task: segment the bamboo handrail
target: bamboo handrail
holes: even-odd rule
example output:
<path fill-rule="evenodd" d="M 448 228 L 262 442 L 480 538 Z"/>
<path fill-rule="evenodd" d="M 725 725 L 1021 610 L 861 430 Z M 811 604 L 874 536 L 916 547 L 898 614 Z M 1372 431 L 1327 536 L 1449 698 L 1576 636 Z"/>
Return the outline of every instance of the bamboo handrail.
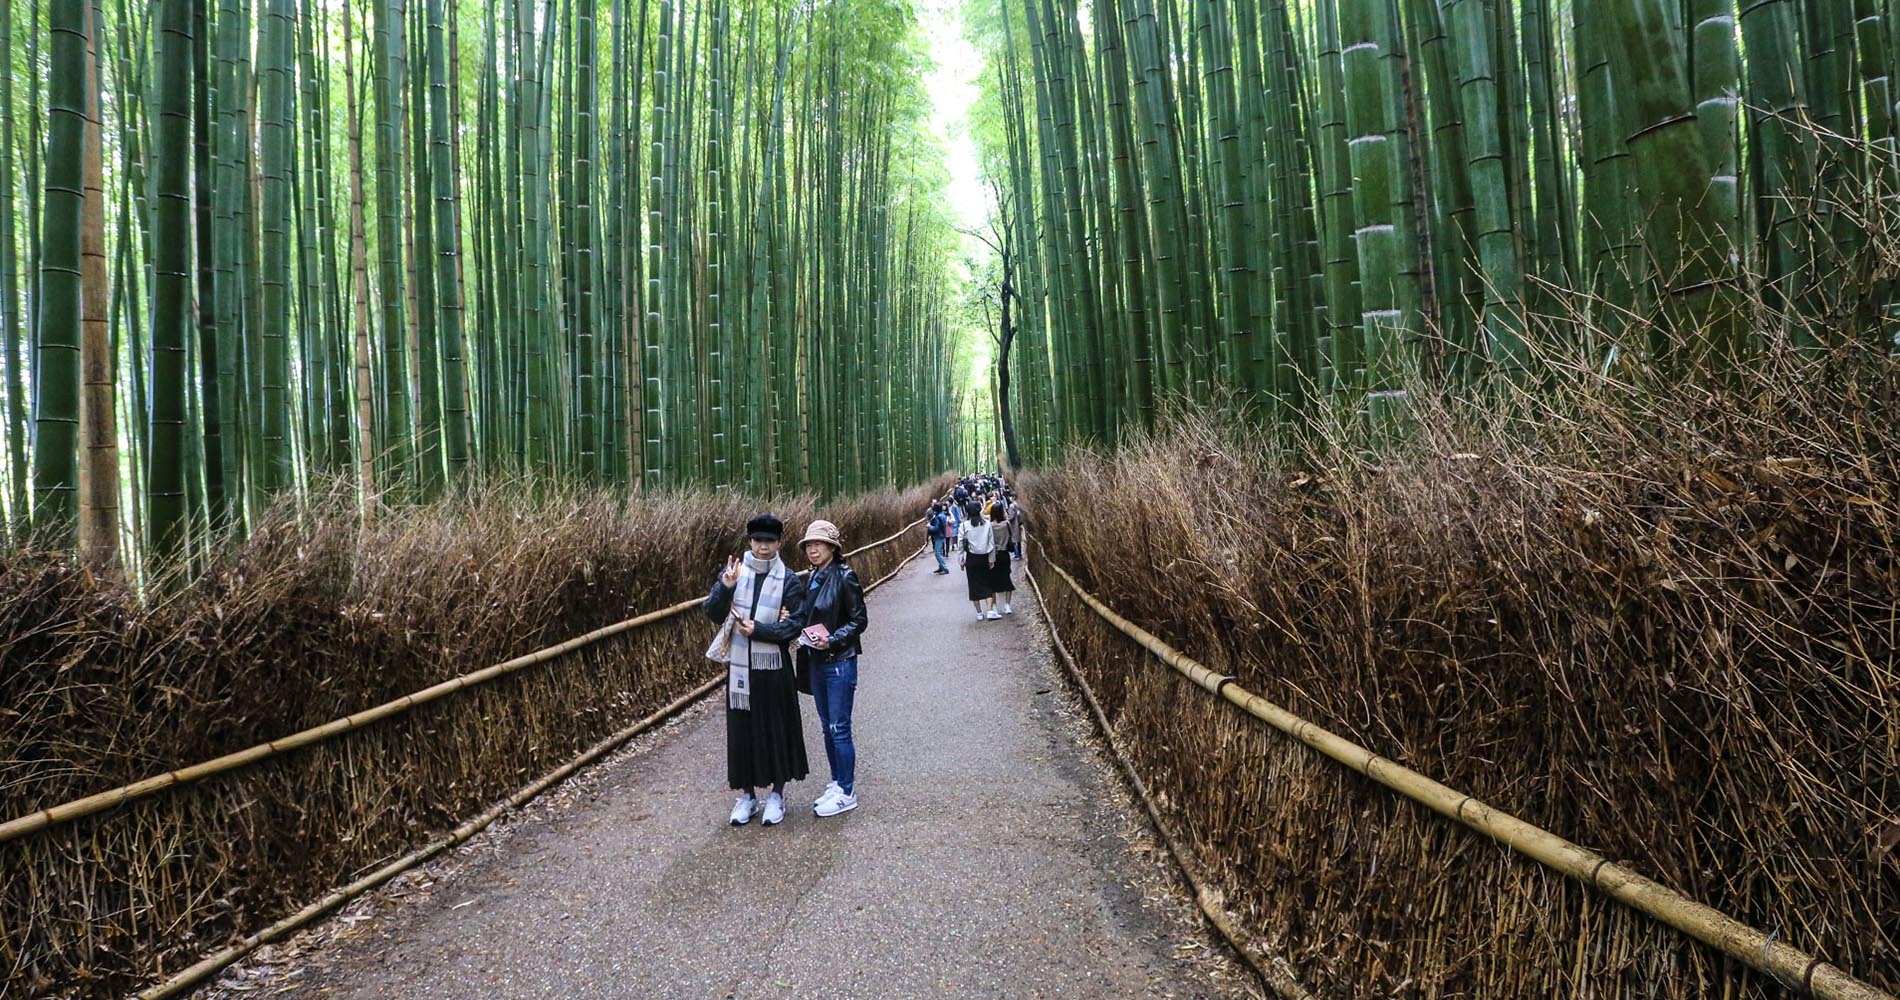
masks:
<path fill-rule="evenodd" d="M 1888 993 L 1807 952 L 1787 944 L 1585 848 L 1455 790 L 1289 712 L 1240 686 L 1232 676 L 1216 673 L 1105 606 L 1056 563 L 1042 559 L 1092 611 L 1192 681 L 1305 745 L 1400 794 L 1460 823 L 1549 868 L 1554 869 L 1789 986 L 1799 988 L 1823 1000 L 1898 1000 Z"/>
<path fill-rule="evenodd" d="M 326 740 L 346 732 L 400 714 L 439 698 L 559 657 L 596 642 L 700 607 L 702 599 L 693 599 L 603 627 L 552 646 L 446 680 L 391 701 L 274 740 L 37 811 L 0 823 L 0 843 L 109 809 L 162 791 Z M 892 542 L 923 523 L 922 517 L 892 535 L 845 554 L 847 558 Z"/>
<path fill-rule="evenodd" d="M 1035 594 L 1054 647 L 1070 679 L 1075 683 L 1101 732 L 1103 741 L 1146 810 L 1162 845 L 1187 883 L 1199 909 L 1218 933 L 1228 944 L 1282 1000 L 1314 1000 L 1287 968 L 1277 966 L 1252 948 L 1233 924 L 1218 896 L 1190 866 L 1169 823 L 1134 764 L 1116 741 L 1105 711 L 1046 610 L 1046 602 L 1034 573 L 1025 568 L 1024 574 Z"/>
<path fill-rule="evenodd" d="M 137 1000 L 161 1000 L 176 995 L 239 960 L 260 946 L 280 939 L 309 924 L 336 907 L 410 869 L 450 847 L 462 843 L 512 809 L 519 808 L 576 771 L 725 685 L 726 678 L 723 672 L 653 714 L 604 739 L 575 758 L 440 837 L 369 874 L 336 889 L 302 909 L 234 943 L 216 951 L 157 985 L 137 994 Z M 895 576 L 926 549 L 922 546 L 903 559 L 892 571 L 864 588 L 867 594 Z M 854 551 L 853 556 L 902 535 L 898 534 Z"/>

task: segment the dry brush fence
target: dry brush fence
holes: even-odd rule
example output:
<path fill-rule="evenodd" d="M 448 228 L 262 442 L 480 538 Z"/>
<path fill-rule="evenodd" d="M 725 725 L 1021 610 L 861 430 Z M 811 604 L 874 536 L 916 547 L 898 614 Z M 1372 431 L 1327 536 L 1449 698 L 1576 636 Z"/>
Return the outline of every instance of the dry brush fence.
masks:
<path fill-rule="evenodd" d="M 344 504 L 276 514 L 233 559 L 181 594 L 149 606 L 96 585 L 62 558 L 15 552 L 0 560 L 0 817 L 7 820 L 306 729 L 702 592 L 756 502 L 721 494 L 639 498 L 491 493 L 395 514 L 359 532 Z M 0 843 L 0 994 L 105 995 L 172 970 L 446 829 L 705 681 L 709 670 L 697 654 L 708 628 L 688 613 L 627 630 L 334 738 Z M 861 498 L 826 508 L 854 545 L 909 526 L 937 489 Z M 859 554 L 853 564 L 868 581 L 889 572 L 912 548 L 893 543 Z M 815 516 L 808 499 L 772 504 L 794 530 Z"/>
<path fill-rule="evenodd" d="M 1420 412 L 1417 441 L 1374 465 L 1353 448 L 1312 446 L 1304 461 L 1263 451 L 1234 429 L 1193 421 L 1110 457 L 1086 453 L 1030 484 L 1037 539 L 1082 585 L 1140 626 L 1301 717 L 1611 859 L 1892 992 L 1900 989 L 1900 651 L 1900 441 L 1883 423 L 1896 401 L 1892 369 L 1825 369 L 1810 390 L 1721 399 L 1692 386 L 1569 400 L 1569 422 L 1538 421 L 1535 441 L 1500 430 L 1507 418 Z M 1768 978 L 1319 756 L 1166 669 L 1062 586 L 1051 586 L 1047 605 L 1125 749 L 1227 906 L 1320 997 L 1772 998 L 1788 991 Z"/>

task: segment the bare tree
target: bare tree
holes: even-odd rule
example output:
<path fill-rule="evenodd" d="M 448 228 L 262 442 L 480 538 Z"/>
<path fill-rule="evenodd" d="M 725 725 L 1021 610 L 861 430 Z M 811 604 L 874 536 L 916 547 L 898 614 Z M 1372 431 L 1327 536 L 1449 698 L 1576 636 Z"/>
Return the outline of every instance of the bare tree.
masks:
<path fill-rule="evenodd" d="M 998 272 L 995 288 L 985 288 L 982 297 L 986 324 L 993 342 L 997 348 L 995 367 L 996 379 L 996 408 L 1007 461 L 1012 470 L 1020 470 L 1022 464 L 1010 401 L 1011 381 L 1009 359 L 1016 331 L 1011 303 L 1022 301 L 1014 283 L 1014 269 L 1018 249 L 1010 239 L 1015 227 L 1011 225 L 1012 199 L 992 180 L 991 185 L 998 209 L 986 230 L 966 230 L 967 234 L 981 240 L 992 250 L 998 262 Z"/>

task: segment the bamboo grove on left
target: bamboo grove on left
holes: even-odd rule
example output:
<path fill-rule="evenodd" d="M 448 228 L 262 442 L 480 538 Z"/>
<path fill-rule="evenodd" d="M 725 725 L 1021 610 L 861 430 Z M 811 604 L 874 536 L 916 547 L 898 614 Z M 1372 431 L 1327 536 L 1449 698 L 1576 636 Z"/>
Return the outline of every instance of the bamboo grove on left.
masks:
<path fill-rule="evenodd" d="M 342 478 L 368 498 L 434 496 L 471 474 L 555 477 L 621 488 L 685 485 L 840 493 L 921 479 L 955 454 L 951 258 L 957 247 L 920 85 L 921 41 L 907 7 L 885 0 L 10 0 L 0 6 L 0 320 L 4 509 L 11 536 L 80 547 L 95 564 L 173 565 L 251 520 L 275 494 Z"/>

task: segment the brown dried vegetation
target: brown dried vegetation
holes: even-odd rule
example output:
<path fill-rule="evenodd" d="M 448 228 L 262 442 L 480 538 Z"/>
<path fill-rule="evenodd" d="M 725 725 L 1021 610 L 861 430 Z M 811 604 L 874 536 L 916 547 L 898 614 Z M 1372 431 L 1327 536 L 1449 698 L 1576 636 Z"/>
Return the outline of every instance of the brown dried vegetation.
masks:
<path fill-rule="evenodd" d="M 815 512 L 807 497 L 761 502 L 727 493 L 644 497 L 496 487 L 424 507 L 391 511 L 360 529 L 347 496 L 274 510 L 246 544 L 182 591 L 147 605 L 125 590 L 98 585 L 66 555 L 18 551 L 0 556 L 0 818 L 16 816 L 295 732 L 473 670 L 702 593 L 725 556 L 739 549 L 742 523 L 762 505 L 800 532 Z M 463 819 L 713 675 L 700 653 L 710 628 L 695 615 L 679 615 L 305 749 L 0 845 L 0 995 L 113 995 L 144 978 L 181 967 L 212 946 L 279 916 Z M 852 548 L 880 539 L 916 519 L 939 487 L 865 497 L 826 509 Z M 869 583 L 916 548 L 906 540 L 864 554 L 853 562 Z"/>
<path fill-rule="evenodd" d="M 1339 422 L 1276 445 L 1221 414 L 1189 414 L 1112 455 L 1084 451 L 1030 484 L 1034 534 L 1044 552 L 1115 609 L 1206 664 L 1324 727 L 1603 854 L 1890 990 L 1900 990 L 1900 432 L 1900 368 L 1892 358 L 1845 353 L 1764 360 L 1752 374 L 1720 387 L 1624 368 L 1611 377 L 1574 372 L 1546 386 L 1464 407 L 1414 390 L 1411 433 L 1377 439 Z M 1051 576 L 1043 581 L 1052 615 L 1102 700 L 1121 740 L 1192 845 L 1192 863 L 1221 885 L 1227 904 L 1322 997 L 1675 998 L 1785 996 L 1784 988 L 1311 752 L 1184 681 L 1098 618 Z"/>

